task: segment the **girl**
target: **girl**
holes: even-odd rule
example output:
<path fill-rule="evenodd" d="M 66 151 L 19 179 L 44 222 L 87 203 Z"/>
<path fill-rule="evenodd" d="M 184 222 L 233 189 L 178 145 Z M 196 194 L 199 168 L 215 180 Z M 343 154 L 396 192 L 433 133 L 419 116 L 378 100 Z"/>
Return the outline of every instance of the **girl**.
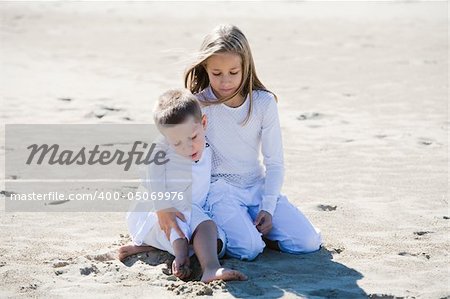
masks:
<path fill-rule="evenodd" d="M 320 233 L 298 209 L 292 205 L 284 195 L 280 194 L 284 174 L 282 140 L 275 95 L 267 89 L 258 78 L 249 45 L 245 36 L 237 27 L 230 25 L 219 25 L 204 40 L 197 60 L 187 71 L 185 77 L 185 86 L 194 93 L 203 105 L 203 109 L 209 120 L 209 126 L 206 131 L 207 139 L 213 150 L 212 169 L 212 182 L 207 200 L 207 204 L 215 222 L 225 231 L 228 240 L 227 253 L 231 256 L 252 261 L 262 251 L 266 244 L 289 253 L 305 253 L 318 250 L 322 242 Z M 264 168 L 260 162 L 259 155 L 262 153 Z"/>

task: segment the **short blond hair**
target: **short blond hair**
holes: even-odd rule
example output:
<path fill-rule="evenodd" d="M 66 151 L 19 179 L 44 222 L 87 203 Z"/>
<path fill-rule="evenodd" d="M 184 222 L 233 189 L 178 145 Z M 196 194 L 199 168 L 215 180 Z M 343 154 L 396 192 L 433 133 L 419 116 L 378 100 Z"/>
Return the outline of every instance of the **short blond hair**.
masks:
<path fill-rule="evenodd" d="M 155 124 L 160 130 L 162 126 L 171 125 L 175 125 L 183 123 L 190 116 L 192 116 L 196 122 L 201 122 L 202 114 L 199 102 L 193 94 L 188 89 L 173 89 L 167 91 L 160 96 L 153 111 L 153 116 Z"/>

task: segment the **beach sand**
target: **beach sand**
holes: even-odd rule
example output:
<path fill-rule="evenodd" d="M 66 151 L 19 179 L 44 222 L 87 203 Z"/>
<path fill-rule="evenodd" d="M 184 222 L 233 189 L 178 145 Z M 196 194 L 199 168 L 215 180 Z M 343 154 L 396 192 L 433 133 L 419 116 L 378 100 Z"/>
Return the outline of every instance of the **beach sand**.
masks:
<path fill-rule="evenodd" d="M 40 2 L 0 2 L 0 84 L 2 140 L 6 124 L 50 124 L 150 123 L 152 107 L 157 96 L 167 89 L 182 86 L 184 69 L 191 53 L 199 48 L 204 35 L 218 23 L 234 23 L 242 29 L 250 41 L 259 77 L 278 96 L 286 169 L 283 191 L 294 205 L 298 206 L 322 232 L 324 243 L 320 252 L 303 255 L 290 255 L 266 249 L 254 262 L 246 262 L 228 258 L 222 260 L 224 266 L 240 270 L 250 277 L 246 282 L 217 282 L 206 284 L 196 281 L 183 282 L 165 273 L 171 256 L 158 250 L 129 258 L 123 264 L 114 257 L 120 245 L 129 242 L 124 213 L 82 213 L 34 212 L 5 212 L 5 201 L 12 190 L 5 190 L 5 180 L 21 180 L 13 174 L 1 174 L 0 226 L 0 297 L 84 298 L 190 298 L 203 295 L 213 295 L 218 298 L 291 298 L 295 297 L 316 298 L 441 298 L 449 296 L 448 119 L 448 2 L 362 2 L 283 2 L 193 3 L 98 2 L 86 3 Z M 8 141 L 1 143 L 0 165 L 4 168 Z M 196 261 L 193 279 L 200 275 Z"/>

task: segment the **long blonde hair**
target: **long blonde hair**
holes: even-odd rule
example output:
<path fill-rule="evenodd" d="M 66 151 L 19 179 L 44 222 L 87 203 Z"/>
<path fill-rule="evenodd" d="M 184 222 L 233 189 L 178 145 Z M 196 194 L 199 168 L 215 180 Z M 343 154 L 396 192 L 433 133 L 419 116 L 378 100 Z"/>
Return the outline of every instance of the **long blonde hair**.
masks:
<path fill-rule="evenodd" d="M 240 85 L 236 92 L 230 96 L 214 101 L 208 101 L 199 99 L 204 105 L 219 104 L 226 102 L 239 94 L 245 98 L 249 95 L 249 110 L 243 124 L 247 123 L 252 112 L 253 106 L 253 90 L 263 90 L 272 93 L 277 101 L 276 96 L 264 86 L 257 76 L 255 66 L 248 41 L 240 29 L 233 25 L 226 24 L 220 25 L 215 28 L 205 37 L 200 50 L 193 64 L 186 70 L 185 77 L 185 87 L 195 94 L 200 92 L 209 86 L 209 78 L 205 67 L 205 63 L 208 58 L 217 53 L 224 53 L 224 52 L 237 54 L 241 57 L 242 65 L 242 80 Z"/>

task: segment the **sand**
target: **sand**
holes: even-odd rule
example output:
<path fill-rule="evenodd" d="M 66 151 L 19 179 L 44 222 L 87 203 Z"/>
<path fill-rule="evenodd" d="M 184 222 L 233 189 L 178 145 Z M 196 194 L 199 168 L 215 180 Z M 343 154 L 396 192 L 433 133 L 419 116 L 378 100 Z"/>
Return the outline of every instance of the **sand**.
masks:
<path fill-rule="evenodd" d="M 241 270 L 249 276 L 248 282 L 217 282 L 206 284 L 196 281 L 183 282 L 166 273 L 166 263 L 170 263 L 170 255 L 157 251 L 132 257 L 123 263 L 114 258 L 117 248 L 129 241 L 124 213 L 65 213 L 49 212 L 5 212 L 5 201 L 13 190 L 5 190 L 5 180 L 21 179 L 13 174 L 1 174 L 0 297 L 87 298 L 189 298 L 206 294 L 221 298 L 291 298 L 295 297 L 314 298 L 441 298 L 449 296 L 448 123 L 448 2 L 344 2 L 192 3 L 96 2 L 88 3 L 40 2 L 0 2 L 0 61 L 1 135 L 4 140 L 5 124 L 52 124 L 149 123 L 153 104 L 158 95 L 169 88 L 182 86 L 182 75 L 190 54 L 199 47 L 204 35 L 219 22 L 235 23 L 245 32 L 251 44 L 259 76 L 279 97 L 279 110 L 283 135 L 286 172 L 283 191 L 322 231 L 325 246 L 318 252 L 305 255 L 291 255 L 267 250 L 252 263 L 228 258 L 221 261 L 225 266 Z M 4 166 L 8 140 L 1 143 L 0 166 Z M 198 278 L 199 270 L 197 264 L 193 279 Z"/>

